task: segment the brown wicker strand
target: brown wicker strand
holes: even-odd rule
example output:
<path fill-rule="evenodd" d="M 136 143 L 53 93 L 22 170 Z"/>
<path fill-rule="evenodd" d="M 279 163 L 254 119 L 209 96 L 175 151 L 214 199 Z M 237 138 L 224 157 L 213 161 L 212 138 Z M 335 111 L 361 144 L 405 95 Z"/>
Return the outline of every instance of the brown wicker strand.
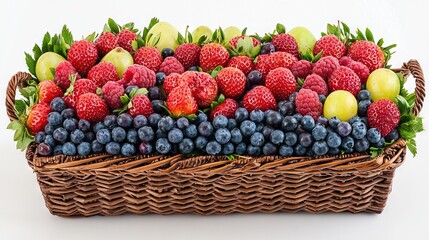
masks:
<path fill-rule="evenodd" d="M 7 114 L 11 122 L 12 121 L 17 120 L 17 117 L 15 113 L 15 109 L 14 106 L 16 91 L 18 87 L 21 88 L 26 85 L 26 81 L 32 79 L 32 77 L 30 74 L 23 72 L 19 72 L 13 76 L 10 80 L 8 84 L 8 86 L 6 90 L 6 106 Z"/>

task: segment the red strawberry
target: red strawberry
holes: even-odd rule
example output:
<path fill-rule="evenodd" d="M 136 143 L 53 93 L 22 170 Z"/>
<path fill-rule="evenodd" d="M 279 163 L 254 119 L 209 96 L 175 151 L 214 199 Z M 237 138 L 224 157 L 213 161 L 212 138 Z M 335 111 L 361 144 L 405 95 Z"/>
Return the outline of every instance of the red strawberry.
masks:
<path fill-rule="evenodd" d="M 277 101 L 282 101 L 288 99 L 290 94 L 296 91 L 297 84 L 294 76 L 289 69 L 280 67 L 270 71 L 266 77 L 265 81 L 265 85 L 272 93 Z"/>
<path fill-rule="evenodd" d="M 329 78 L 333 71 L 339 67 L 340 66 L 338 61 L 339 60 L 334 57 L 330 56 L 326 56 L 328 57 L 323 57 L 316 62 L 313 69 L 313 73 L 314 73 L 320 76 L 326 80 Z"/>
<path fill-rule="evenodd" d="M 272 39 L 272 43 L 277 51 L 289 53 L 298 58 L 299 56 L 298 49 L 298 45 L 296 39 L 292 36 L 289 34 L 283 33 L 281 34 L 275 35 Z"/>
<path fill-rule="evenodd" d="M 118 45 L 126 50 L 131 53 L 135 51 L 133 51 L 132 42 L 135 41 L 137 38 L 137 34 L 127 29 L 124 29 L 120 31 L 117 36 L 117 43 Z"/>
<path fill-rule="evenodd" d="M 45 81 L 43 81 L 38 84 L 39 90 L 39 102 L 44 102 L 49 104 L 55 97 L 62 97 L 63 95 L 63 93 L 60 87 L 56 85 L 53 81 L 47 80 Z"/>
<path fill-rule="evenodd" d="M 148 117 L 154 112 L 153 108 L 149 99 L 146 95 L 140 94 L 136 94 L 131 100 L 131 106 L 128 110 L 129 114 L 134 117 L 138 115 L 143 115 L 147 117 Z"/>
<path fill-rule="evenodd" d="M 202 72 L 195 72 L 195 77 L 194 77 L 192 85 L 190 85 L 193 97 L 194 97 L 199 107 L 206 107 L 210 106 L 211 103 L 216 100 L 218 93 L 218 86 L 216 80 L 210 75 L 206 73 Z"/>
<path fill-rule="evenodd" d="M 310 89 L 320 95 L 324 95 L 327 96 L 328 94 L 328 87 L 326 83 L 323 78 L 316 74 L 312 74 L 306 77 L 303 85 L 302 88 L 306 89 Z"/>
<path fill-rule="evenodd" d="M 368 121 L 369 126 L 376 128 L 380 131 L 382 138 L 388 134 L 395 128 L 398 126 L 400 119 L 400 112 L 398 108 L 395 103 L 390 100 L 386 99 L 382 99 L 374 102 L 369 106 L 367 111 Z"/>
<path fill-rule="evenodd" d="M 64 92 L 69 88 L 70 84 L 70 75 L 75 75 L 75 79 L 80 79 L 80 76 L 70 62 L 66 61 L 65 61 L 58 64 L 55 70 L 55 74 L 54 81 Z"/>
<path fill-rule="evenodd" d="M 371 73 L 374 70 L 382 67 L 385 61 L 385 59 L 382 49 L 374 43 L 370 41 L 362 40 L 354 42 L 349 49 L 348 56 L 352 58 L 354 60 L 362 63 L 367 66 Z"/>
<path fill-rule="evenodd" d="M 179 85 L 179 80 L 181 76 L 181 75 L 177 73 L 173 73 L 165 77 L 163 85 L 165 93 L 166 93 L 168 96 L 170 92 Z"/>
<path fill-rule="evenodd" d="M 103 32 L 97 39 L 95 42 L 95 44 L 97 48 L 99 57 L 101 58 L 118 46 L 117 43 L 117 38 L 113 33 L 109 32 Z"/>
<path fill-rule="evenodd" d="M 93 123 L 103 121 L 103 119 L 110 113 L 106 104 L 97 94 L 93 93 L 85 93 L 80 96 L 76 107 L 76 111 L 79 118 L 80 119 L 84 119 L 89 121 Z"/>
<path fill-rule="evenodd" d="M 264 79 L 266 75 L 267 75 L 270 70 L 270 56 L 269 54 L 265 54 L 263 55 L 259 55 L 257 58 L 257 62 L 255 66 L 255 70 L 257 70 L 262 73 L 263 79 Z"/>
<path fill-rule="evenodd" d="M 91 68 L 96 64 L 98 57 L 98 53 L 95 44 L 86 40 L 81 40 L 75 42 L 70 48 L 67 56 L 67 60 L 72 64 L 81 75 L 86 75 Z"/>
<path fill-rule="evenodd" d="M 251 58 L 247 56 L 233 56 L 229 61 L 227 65 L 228 67 L 232 67 L 240 69 L 246 76 L 253 70 L 254 66 L 253 62 Z"/>
<path fill-rule="evenodd" d="M 346 65 L 346 66 L 353 70 L 359 77 L 361 81 L 361 83 L 366 83 L 368 76 L 369 78 L 370 73 L 368 67 L 366 67 L 363 63 L 355 61 L 353 61 Z"/>
<path fill-rule="evenodd" d="M 329 79 L 328 83 L 329 89 L 330 91 L 343 90 L 349 91 L 351 93 L 356 96 L 360 90 L 361 84 L 361 82 L 358 76 L 350 68 L 344 66 L 340 66 L 332 73 Z"/>
<path fill-rule="evenodd" d="M 155 72 L 144 66 L 136 64 L 132 64 L 134 65 L 129 66 L 123 74 L 123 78 L 119 82 L 125 86 L 137 86 L 140 88 L 148 88 L 156 85 L 156 77 Z"/>
<path fill-rule="evenodd" d="M 160 53 L 155 47 L 149 46 L 145 46 L 139 49 L 138 49 L 134 55 L 134 60 L 135 64 L 143 65 L 144 66 L 156 72 L 158 71 L 160 66 L 162 62 L 162 57 Z"/>
<path fill-rule="evenodd" d="M 72 84 L 66 93 L 64 99 L 67 105 L 72 108 L 75 108 L 80 96 L 86 93 L 95 93 L 97 88 L 97 87 L 94 82 L 88 79 L 79 79 L 77 80 L 72 82 Z"/>
<path fill-rule="evenodd" d="M 176 73 L 181 74 L 185 71 L 183 65 L 174 57 L 170 57 L 172 56 L 165 58 L 163 62 L 161 64 L 159 70 L 159 72 L 164 72 L 167 76 L 171 74 L 172 73 Z"/>
<path fill-rule="evenodd" d="M 323 106 L 319 99 L 318 94 L 315 92 L 309 89 L 301 89 L 297 94 L 295 103 L 296 105 L 296 111 L 301 114 L 304 115 L 310 115 L 316 121 L 318 117 L 322 115 Z"/>
<path fill-rule="evenodd" d="M 309 75 L 312 74 L 313 64 L 310 62 L 306 60 L 300 60 L 294 64 L 290 69 L 293 74 L 295 77 L 296 78 L 300 78 L 304 79 L 305 78 Z"/>
<path fill-rule="evenodd" d="M 243 36 L 243 35 L 241 36 L 237 36 L 231 39 L 228 44 L 230 48 L 237 48 L 237 46 L 239 39 L 243 39 L 247 36 Z M 254 47 L 258 46 L 260 43 L 256 38 L 252 37 L 251 37 L 253 44 Z"/>
<path fill-rule="evenodd" d="M 277 105 L 274 97 L 270 90 L 266 87 L 264 86 L 257 86 L 251 90 L 246 93 L 243 99 L 243 105 L 246 110 L 250 112 L 256 109 L 263 110 L 261 111 L 273 110 L 277 108 Z"/>
<path fill-rule="evenodd" d="M 221 45 L 217 43 L 210 43 L 204 45 L 201 50 L 199 60 L 200 65 L 203 70 L 203 71 L 207 72 L 212 70 L 218 66 L 226 67 L 224 66 L 226 66 L 229 59 L 229 54 L 227 49 Z"/>
<path fill-rule="evenodd" d="M 44 130 L 44 128 L 48 123 L 47 117 L 48 115 L 51 111 L 49 104 L 44 102 L 41 102 L 31 107 L 26 121 L 26 126 L 30 133 L 30 134 L 34 135 L 38 132 Z"/>
<path fill-rule="evenodd" d="M 184 83 L 173 89 L 169 95 L 168 95 L 166 103 L 167 107 L 173 116 L 177 117 L 182 116 L 187 116 L 196 113 L 198 109 L 198 105 L 197 105 L 196 101 L 192 95 L 191 89 L 185 84 Z"/>
<path fill-rule="evenodd" d="M 219 71 L 216 77 L 216 81 L 219 87 L 221 92 L 228 98 L 236 98 L 240 97 L 243 93 L 246 86 L 246 77 L 242 71 L 237 68 L 230 67 L 226 67 Z"/>
<path fill-rule="evenodd" d="M 185 70 L 189 69 L 192 66 L 196 66 L 198 63 L 199 58 L 201 49 L 197 44 L 193 43 L 185 43 L 178 46 L 175 51 L 174 56 L 183 66 Z"/>
<path fill-rule="evenodd" d="M 216 116 L 221 115 L 223 115 L 228 118 L 234 118 L 235 111 L 239 108 L 238 104 L 234 99 L 228 98 L 211 110 L 210 119 L 213 120 Z"/>
<path fill-rule="evenodd" d="M 118 73 L 115 66 L 112 63 L 108 62 L 101 62 L 99 63 L 93 67 L 91 69 L 88 73 L 88 79 L 92 80 L 98 87 L 103 87 L 106 82 L 111 81 L 118 81 L 119 79 Z"/>
<path fill-rule="evenodd" d="M 102 94 L 108 106 L 113 110 L 122 107 L 122 103 L 120 99 L 120 97 L 124 95 L 124 87 L 120 84 L 118 82 L 112 81 L 108 81 L 102 88 Z"/>
<path fill-rule="evenodd" d="M 334 35 L 326 35 L 322 37 L 315 43 L 315 45 L 313 50 L 313 54 L 316 55 L 323 51 L 322 56 L 322 57 L 331 56 L 335 57 L 335 58 L 339 59 L 346 54 L 347 49 L 345 45 L 339 38 Z"/>
<path fill-rule="evenodd" d="M 275 69 L 279 67 L 282 67 L 290 69 L 298 60 L 296 57 L 289 53 L 283 52 L 275 52 L 269 55 L 270 61 L 269 70 L 271 70 Z"/>

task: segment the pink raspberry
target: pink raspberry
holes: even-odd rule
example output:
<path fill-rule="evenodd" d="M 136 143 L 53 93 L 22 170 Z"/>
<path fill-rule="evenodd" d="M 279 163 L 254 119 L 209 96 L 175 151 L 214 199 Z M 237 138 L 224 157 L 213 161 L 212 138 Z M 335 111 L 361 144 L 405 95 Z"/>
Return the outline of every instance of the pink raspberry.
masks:
<path fill-rule="evenodd" d="M 353 70 L 359 77 L 361 81 L 361 83 L 366 83 L 368 76 L 369 78 L 370 72 L 367 66 L 360 62 L 354 61 L 353 61 L 346 65 L 346 66 Z"/>
<path fill-rule="evenodd" d="M 70 86 L 71 81 L 70 80 L 70 75 L 75 74 L 76 74 L 76 80 L 81 78 L 77 71 L 72 65 L 70 62 L 66 61 L 59 63 L 55 70 L 54 82 L 65 92 Z"/>
<path fill-rule="evenodd" d="M 323 79 L 323 78 L 316 74 L 311 74 L 306 77 L 303 85 L 302 88 L 307 89 L 313 90 L 315 92 L 320 95 L 324 95 L 327 96 L 328 92 L 328 88 L 327 84 Z"/>
<path fill-rule="evenodd" d="M 122 107 L 122 103 L 120 99 L 120 97 L 124 95 L 125 91 L 123 86 L 117 82 L 113 81 L 108 81 L 102 88 L 102 94 L 108 106 L 113 110 L 113 109 L 117 109 Z"/>
<path fill-rule="evenodd" d="M 309 89 L 301 89 L 298 93 L 296 97 L 296 111 L 301 114 L 304 115 L 308 115 L 312 117 L 316 121 L 318 117 L 322 115 L 323 106 L 319 99 L 318 94 L 315 92 Z"/>
<path fill-rule="evenodd" d="M 291 69 L 290 69 L 293 74 L 295 77 L 296 78 L 300 78 L 304 79 L 305 78 L 312 73 L 313 64 L 310 62 L 306 60 L 300 60 L 293 65 L 292 65 Z"/>
<path fill-rule="evenodd" d="M 313 73 L 314 73 L 320 76 L 326 80 L 329 78 L 333 71 L 339 67 L 340 65 L 338 59 L 334 57 L 330 56 L 325 56 L 327 57 L 323 57 L 317 61 L 313 69 Z"/>
<path fill-rule="evenodd" d="M 174 57 L 170 57 L 172 56 L 165 58 L 163 62 L 161 64 L 159 70 L 159 72 L 164 72 L 167 76 L 171 74 L 172 73 L 176 73 L 181 74 L 184 72 L 184 68 L 182 64 Z"/>
<path fill-rule="evenodd" d="M 344 56 L 340 58 L 339 61 L 340 65 L 343 66 L 347 66 L 353 61 L 350 57 L 346 56 Z"/>
<path fill-rule="evenodd" d="M 125 72 L 123 74 L 123 78 L 119 82 L 125 86 L 137 86 L 140 88 L 148 88 L 154 86 L 156 82 L 156 77 L 155 72 L 144 66 L 136 64 L 132 64 L 134 65 L 129 66 Z"/>
<path fill-rule="evenodd" d="M 91 68 L 88 74 L 87 78 L 93 81 L 98 87 L 102 87 L 109 81 L 117 81 L 119 80 L 119 76 L 115 66 L 112 63 L 108 62 L 101 62 Z"/>

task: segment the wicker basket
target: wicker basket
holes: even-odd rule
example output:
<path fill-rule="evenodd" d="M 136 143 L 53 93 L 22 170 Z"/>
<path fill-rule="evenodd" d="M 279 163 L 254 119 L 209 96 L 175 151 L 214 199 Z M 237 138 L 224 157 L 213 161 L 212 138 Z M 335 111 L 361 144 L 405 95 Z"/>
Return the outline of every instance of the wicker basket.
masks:
<path fill-rule="evenodd" d="M 293 157 L 265 156 L 257 158 L 244 157 L 230 160 L 220 156 L 205 156 L 191 157 L 183 155 L 167 156 L 158 155 L 126 157 L 103 154 L 86 157 L 69 157 L 61 155 L 52 157 L 38 157 L 35 144 L 28 146 L 26 157 L 31 168 L 36 172 L 38 181 L 48 209 L 55 215 L 68 216 L 117 215 L 126 213 L 141 214 L 153 213 L 158 214 L 189 213 L 205 215 L 216 214 L 293 211 L 317 212 L 368 212 L 381 213 L 391 190 L 395 169 L 403 163 L 406 153 L 405 140 L 399 139 L 376 158 L 372 158 L 367 154 L 352 154 L 317 157 Z M 394 70 L 403 72 L 405 76 L 413 75 L 416 81 L 414 114 L 418 114 L 422 107 L 425 95 L 424 78 L 418 61 L 411 60 L 400 69 Z M 26 73 L 17 73 L 10 81 L 7 91 L 6 107 L 8 115 L 11 120 L 15 119 L 13 104 L 17 87 L 25 85 L 26 80 L 32 77 Z"/>

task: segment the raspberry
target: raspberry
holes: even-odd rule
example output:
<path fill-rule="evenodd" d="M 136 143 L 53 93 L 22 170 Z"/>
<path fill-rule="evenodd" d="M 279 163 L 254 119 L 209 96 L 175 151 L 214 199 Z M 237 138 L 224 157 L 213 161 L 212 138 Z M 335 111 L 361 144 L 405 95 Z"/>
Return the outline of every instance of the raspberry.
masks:
<path fill-rule="evenodd" d="M 76 80 L 81 78 L 77 71 L 72 65 L 70 62 L 66 61 L 59 63 L 56 69 L 55 68 L 55 73 L 54 82 L 65 92 L 69 87 L 71 82 L 70 81 L 70 75 L 72 74 L 76 74 Z"/>
<path fill-rule="evenodd" d="M 181 74 L 184 72 L 184 68 L 182 64 L 175 58 L 170 56 L 170 57 L 165 58 L 163 62 L 161 64 L 159 70 L 160 72 L 164 72 L 167 76 L 171 74 L 172 73 L 176 73 Z"/>
<path fill-rule="evenodd" d="M 117 72 L 116 68 L 112 63 L 108 62 L 100 62 L 100 63 L 91 68 L 91 69 L 88 74 L 88 79 L 92 80 L 98 87 L 103 87 L 103 85 L 109 81 L 115 81 L 119 80 L 118 72 Z"/>
<path fill-rule="evenodd" d="M 383 137 L 390 133 L 394 128 L 396 128 L 400 120 L 400 112 L 396 104 L 391 101 L 387 99 L 382 99 L 374 102 L 369 106 L 367 114 L 368 118 L 368 123 L 370 127 L 374 127 L 378 129 Z"/>
<path fill-rule="evenodd" d="M 344 66 L 340 66 L 332 73 L 329 79 L 328 84 L 330 91 L 343 90 L 349 91 L 351 93 L 355 96 L 357 95 L 360 90 L 361 84 L 361 82 L 357 74 L 353 72 L 354 71 L 349 68 Z"/>
<path fill-rule="evenodd" d="M 370 72 L 367 66 L 360 62 L 354 61 L 353 61 L 346 65 L 346 66 L 353 70 L 359 77 L 361 81 L 361 83 L 366 83 L 368 76 L 369 78 Z"/>
<path fill-rule="evenodd" d="M 326 83 L 323 79 L 323 78 L 316 74 L 311 74 L 306 77 L 303 85 L 302 88 L 307 89 L 313 90 L 315 92 L 320 95 L 324 95 L 327 96 L 328 94 L 328 87 Z"/>
<path fill-rule="evenodd" d="M 313 73 L 314 73 L 320 76 L 326 80 L 329 78 L 333 71 L 339 67 L 340 65 L 338 61 L 335 57 L 329 56 L 325 57 L 322 57 L 318 62 L 317 61 L 313 69 Z"/>
<path fill-rule="evenodd" d="M 320 101 L 317 93 L 309 89 L 301 89 L 298 93 L 296 97 L 296 111 L 301 114 L 304 115 L 308 115 L 310 116 L 316 121 L 318 117 L 322 115 L 322 111 L 323 107 L 322 103 Z"/>
<path fill-rule="evenodd" d="M 340 65 L 343 66 L 347 66 L 353 61 L 350 57 L 346 56 L 344 56 L 340 58 L 339 61 Z"/>
<path fill-rule="evenodd" d="M 278 102 L 279 101 L 286 100 L 290 97 L 288 96 L 297 90 L 296 89 L 297 84 L 294 76 L 290 70 L 289 69 L 280 67 L 270 71 L 266 77 L 265 83 L 266 87 L 270 90 Z"/>
<path fill-rule="evenodd" d="M 156 82 L 156 77 L 155 72 L 151 70 L 144 66 L 136 64 L 132 64 L 134 65 L 129 66 L 125 72 L 123 74 L 123 78 L 120 82 L 125 86 L 137 86 L 140 88 L 148 88 L 154 86 Z"/>
<path fill-rule="evenodd" d="M 290 69 L 293 74 L 295 77 L 296 78 L 300 78 L 304 79 L 305 78 L 312 73 L 313 64 L 310 62 L 306 60 L 300 60 L 294 64 Z"/>
<path fill-rule="evenodd" d="M 122 103 L 121 102 L 120 97 L 124 95 L 124 88 L 121 84 L 117 83 L 119 82 L 109 81 L 102 88 L 102 94 L 108 106 L 112 109 L 116 109 L 122 107 Z"/>

